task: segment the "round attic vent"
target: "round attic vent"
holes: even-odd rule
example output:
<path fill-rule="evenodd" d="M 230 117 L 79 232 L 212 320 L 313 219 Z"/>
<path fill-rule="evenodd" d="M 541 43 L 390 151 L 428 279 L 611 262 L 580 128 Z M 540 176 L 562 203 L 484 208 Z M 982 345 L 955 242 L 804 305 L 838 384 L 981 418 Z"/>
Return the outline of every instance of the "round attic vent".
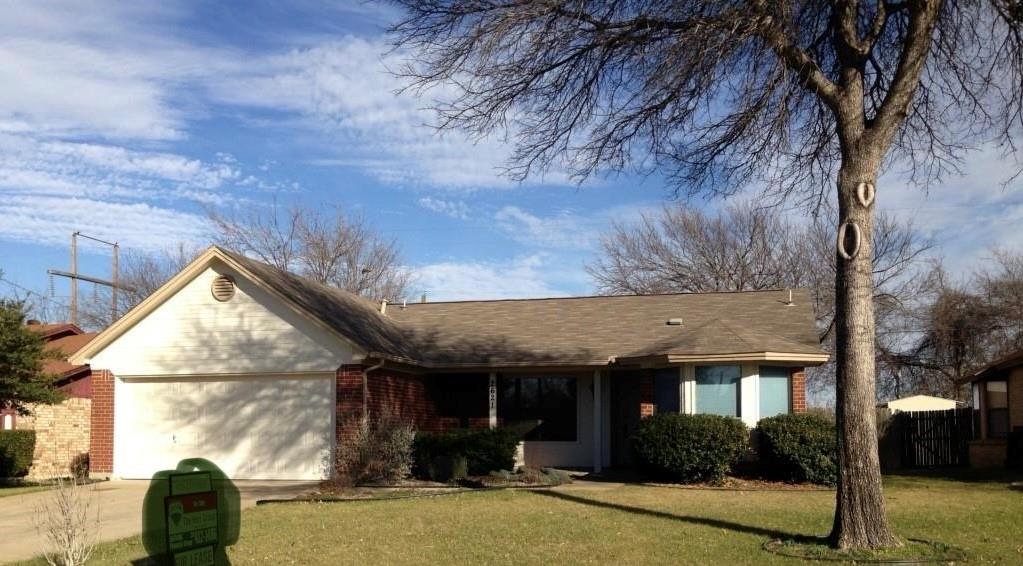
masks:
<path fill-rule="evenodd" d="M 211 287 L 213 297 L 218 301 L 225 302 L 231 299 L 235 292 L 235 284 L 231 277 L 224 275 L 219 275 L 213 281 Z"/>

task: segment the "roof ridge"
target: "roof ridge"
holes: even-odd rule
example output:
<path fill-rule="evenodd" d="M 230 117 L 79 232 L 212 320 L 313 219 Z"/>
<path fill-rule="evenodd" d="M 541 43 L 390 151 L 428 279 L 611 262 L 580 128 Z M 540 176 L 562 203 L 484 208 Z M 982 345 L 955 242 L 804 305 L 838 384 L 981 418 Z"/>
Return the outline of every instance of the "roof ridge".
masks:
<path fill-rule="evenodd" d="M 637 294 L 583 295 L 543 297 L 485 299 L 476 299 L 418 302 L 408 302 L 406 307 L 443 304 L 484 303 L 507 302 L 550 301 L 588 299 L 610 299 L 681 296 L 728 295 L 749 294 L 761 294 L 783 292 L 790 290 L 795 291 L 810 291 L 805 287 L 793 287 L 791 288 L 763 289 L 735 291 L 711 291 L 689 292 L 661 293 Z"/>

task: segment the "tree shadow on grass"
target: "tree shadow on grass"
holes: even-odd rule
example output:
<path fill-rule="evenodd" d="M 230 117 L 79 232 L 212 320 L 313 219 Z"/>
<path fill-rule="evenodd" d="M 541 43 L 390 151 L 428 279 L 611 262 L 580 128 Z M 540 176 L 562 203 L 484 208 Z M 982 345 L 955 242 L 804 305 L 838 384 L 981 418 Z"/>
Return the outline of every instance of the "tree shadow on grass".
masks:
<path fill-rule="evenodd" d="M 690 524 L 706 526 L 773 539 L 778 539 L 803 543 L 819 543 L 825 538 L 742 524 L 724 520 L 702 517 L 680 515 L 668 512 L 597 500 L 563 492 L 547 490 L 538 490 L 530 493 L 541 496 L 564 500 L 569 502 L 640 515 L 676 521 Z"/>

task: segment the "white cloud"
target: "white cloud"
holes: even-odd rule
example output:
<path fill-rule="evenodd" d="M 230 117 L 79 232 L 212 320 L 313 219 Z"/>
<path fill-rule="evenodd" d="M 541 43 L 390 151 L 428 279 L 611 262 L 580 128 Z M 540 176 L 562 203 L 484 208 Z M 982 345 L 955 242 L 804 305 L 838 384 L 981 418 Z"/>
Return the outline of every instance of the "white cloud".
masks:
<path fill-rule="evenodd" d="M 120 200 L 182 200 L 220 204 L 232 199 L 221 191 L 224 185 L 238 180 L 242 173 L 228 160 L 206 162 L 167 152 L 150 152 L 130 150 L 117 146 L 33 139 L 27 137 L 0 134 L 0 195 L 22 195 L 102 198 Z"/>
<path fill-rule="evenodd" d="M 79 229 L 97 238 L 120 242 L 123 246 L 149 250 L 166 250 L 178 244 L 201 245 L 207 241 L 207 227 L 203 217 L 194 214 L 158 207 L 143 203 L 114 203 L 84 198 L 68 198 L 48 196 L 16 196 L 4 198 L 0 203 L 0 237 L 11 240 L 65 246 L 71 233 Z"/>
<path fill-rule="evenodd" d="M 247 72 L 224 75 L 211 80 L 209 86 L 216 99 L 229 104 L 295 112 L 305 117 L 307 126 L 320 131 L 332 140 L 333 150 L 310 159 L 309 163 L 324 166 L 357 167 L 388 183 L 462 189 L 514 185 L 508 178 L 500 175 L 509 155 L 510 147 L 494 137 L 477 141 L 460 132 L 439 133 L 426 125 L 434 121 L 433 113 L 425 109 L 433 99 L 451 96 L 451 92 L 435 89 L 422 98 L 396 93 L 405 84 L 388 70 L 401 67 L 402 61 L 400 54 L 388 53 L 390 47 L 383 39 L 371 40 L 354 37 L 346 38 L 254 62 Z M 546 179 L 530 181 L 567 185 L 567 175 L 553 171 Z"/>
<path fill-rule="evenodd" d="M 551 258 L 545 254 L 533 254 L 502 262 L 443 262 L 416 267 L 417 279 L 431 301 L 550 297 L 569 295 L 565 290 L 550 283 Z"/>
<path fill-rule="evenodd" d="M 969 155 L 964 176 L 948 176 L 943 183 L 926 192 L 919 188 L 908 185 L 894 173 L 883 176 L 878 184 L 878 206 L 906 222 L 911 222 L 924 233 L 933 237 L 939 247 L 938 253 L 952 272 L 968 272 L 989 256 L 988 251 L 996 247 L 1023 250 L 1023 179 L 1017 179 L 1007 187 L 1004 183 L 1017 171 L 1019 165 L 1001 155 L 1000 151 L 993 147 Z"/>
<path fill-rule="evenodd" d="M 468 219 L 471 211 L 469 206 L 463 200 L 448 200 L 426 196 L 419 199 L 418 204 L 424 208 L 457 219 L 464 220 Z"/>

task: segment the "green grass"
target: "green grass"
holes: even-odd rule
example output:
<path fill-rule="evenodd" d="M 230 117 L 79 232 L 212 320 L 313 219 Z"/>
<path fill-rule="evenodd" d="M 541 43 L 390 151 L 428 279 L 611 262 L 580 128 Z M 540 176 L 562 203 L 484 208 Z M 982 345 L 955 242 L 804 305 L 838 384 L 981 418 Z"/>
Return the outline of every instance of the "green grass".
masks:
<path fill-rule="evenodd" d="M 17 495 L 50 489 L 51 486 L 41 485 L 0 485 L 0 497 L 4 497 Z"/>
<path fill-rule="evenodd" d="M 571 489 L 552 492 L 504 491 L 463 493 L 429 498 L 328 503 L 301 503 L 260 506 L 243 512 L 241 539 L 229 552 L 232 564 L 330 564 L 353 563 L 394 564 L 454 563 L 492 564 L 611 563 L 670 564 L 800 564 L 799 560 L 768 553 L 760 547 L 769 539 L 827 534 L 833 513 L 833 493 L 822 491 L 718 491 L 632 485 L 618 488 Z M 939 541 L 965 550 L 971 564 L 1018 564 L 1023 562 L 1023 492 L 1011 489 L 1005 481 L 965 481 L 919 476 L 899 476 L 886 479 L 889 514 L 900 537 Z M 102 545 L 95 555 L 92 564 L 124 564 L 145 554 L 137 537 Z"/>

